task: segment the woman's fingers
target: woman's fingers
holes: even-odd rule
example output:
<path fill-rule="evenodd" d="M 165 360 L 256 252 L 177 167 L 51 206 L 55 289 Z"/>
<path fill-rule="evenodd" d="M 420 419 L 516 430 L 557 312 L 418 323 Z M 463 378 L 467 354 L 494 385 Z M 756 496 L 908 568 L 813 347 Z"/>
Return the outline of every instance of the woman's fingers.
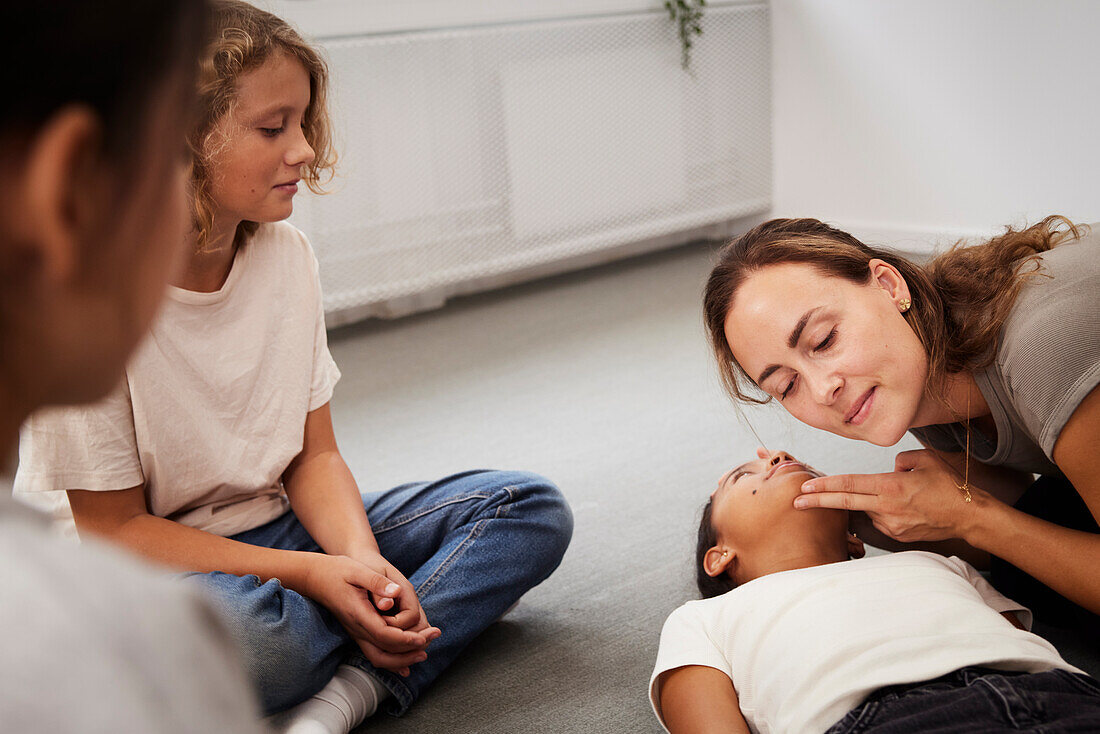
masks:
<path fill-rule="evenodd" d="M 895 459 L 895 472 L 906 472 L 926 465 L 931 460 L 935 460 L 935 456 L 930 451 L 923 449 L 917 449 L 900 452 Z"/>
<path fill-rule="evenodd" d="M 813 492 L 815 493 L 800 496 L 795 499 L 794 506 L 798 509 L 821 508 L 840 509 L 854 511 L 874 511 L 878 505 L 878 499 L 877 495 L 861 494 L 854 494 L 846 492 Z"/>
<path fill-rule="evenodd" d="M 880 485 L 883 475 L 875 474 L 839 474 L 828 476 L 818 477 L 804 482 L 801 487 L 803 495 L 826 492 L 839 492 L 869 495 L 876 495 L 880 493 Z"/>
<path fill-rule="evenodd" d="M 801 487 L 802 494 L 794 500 L 794 506 L 799 509 L 814 508 L 828 508 L 855 511 L 875 511 L 879 506 L 880 485 L 882 480 L 881 475 L 866 475 L 849 474 L 820 477 L 805 482 Z"/>

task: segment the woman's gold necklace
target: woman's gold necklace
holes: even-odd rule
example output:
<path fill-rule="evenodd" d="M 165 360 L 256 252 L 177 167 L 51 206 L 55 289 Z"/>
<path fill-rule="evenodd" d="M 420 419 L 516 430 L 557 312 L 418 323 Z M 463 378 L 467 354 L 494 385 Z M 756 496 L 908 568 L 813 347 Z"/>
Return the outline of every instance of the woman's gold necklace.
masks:
<path fill-rule="evenodd" d="M 956 482 L 956 487 L 965 494 L 964 500 L 967 504 L 972 502 L 972 498 L 969 485 L 969 469 L 970 447 L 970 388 L 968 384 L 967 399 L 967 412 L 965 425 L 966 435 L 966 450 L 964 468 L 964 481 L 961 485 Z"/>

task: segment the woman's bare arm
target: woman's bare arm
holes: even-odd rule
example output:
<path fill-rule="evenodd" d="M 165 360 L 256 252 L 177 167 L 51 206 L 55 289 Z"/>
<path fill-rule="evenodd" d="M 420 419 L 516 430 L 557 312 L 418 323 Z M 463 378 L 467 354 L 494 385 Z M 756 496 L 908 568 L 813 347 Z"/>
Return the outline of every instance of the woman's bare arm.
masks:
<path fill-rule="evenodd" d="M 750 730 L 740 710 L 737 694 L 729 677 L 723 672 L 711 667 L 693 665 L 676 668 L 661 675 L 659 688 L 660 708 L 664 723 L 672 734 L 749 734 Z"/>
<path fill-rule="evenodd" d="M 1095 572 L 1100 563 L 1100 535 L 1067 529 L 1025 514 L 1000 503 L 989 502 L 985 512 L 976 513 L 966 535 L 969 540 L 1033 576 L 1064 596 L 1093 611 L 1100 613 L 1100 576 Z M 1063 428 L 1054 447 L 1053 456 L 1055 462 L 1080 495 L 1094 518 L 1100 518 L 1100 474 L 1097 470 L 1096 462 L 1100 447 L 1100 386 L 1084 399 Z"/>

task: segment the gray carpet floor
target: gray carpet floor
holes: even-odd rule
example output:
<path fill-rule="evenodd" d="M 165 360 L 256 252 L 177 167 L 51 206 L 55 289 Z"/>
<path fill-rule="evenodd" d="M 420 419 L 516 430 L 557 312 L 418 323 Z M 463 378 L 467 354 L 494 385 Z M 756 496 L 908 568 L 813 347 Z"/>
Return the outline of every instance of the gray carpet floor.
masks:
<path fill-rule="evenodd" d="M 744 422 L 748 420 L 769 447 L 787 449 L 826 472 L 889 471 L 896 451 L 917 445 L 910 438 L 894 449 L 880 449 L 807 429 L 776 408 L 751 409 L 740 416 L 720 391 L 705 342 L 700 314 L 701 288 L 710 266 L 713 244 L 699 244 L 452 302 L 441 310 L 392 322 L 372 322 L 333 331 L 329 344 L 343 375 L 332 404 L 339 444 L 363 490 L 376 490 L 474 467 L 536 470 L 556 481 L 571 502 L 576 522 L 573 542 L 558 572 L 528 594 L 514 611 L 485 632 L 404 718 L 374 717 L 358 731 L 485 733 L 662 731 L 648 708 L 646 689 L 662 623 L 669 612 L 693 595 L 691 555 L 698 512 L 721 473 L 752 456 L 757 441 Z"/>

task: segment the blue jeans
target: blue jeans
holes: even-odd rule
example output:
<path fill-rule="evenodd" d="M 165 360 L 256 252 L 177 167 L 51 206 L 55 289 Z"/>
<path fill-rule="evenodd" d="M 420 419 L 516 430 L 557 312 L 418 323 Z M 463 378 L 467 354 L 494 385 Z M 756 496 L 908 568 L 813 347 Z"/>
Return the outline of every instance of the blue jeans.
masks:
<path fill-rule="evenodd" d="M 878 690 L 866 701 L 829 729 L 825 734 L 912 734 L 918 732 L 932 734 L 991 734 L 1005 732 L 1030 732 L 1046 734 L 1091 733 L 1100 732 L 1100 684 L 1090 677 L 1061 670 L 1033 674 L 1013 673 L 975 667 L 961 669 L 931 681 L 910 685 L 892 686 Z"/>
<path fill-rule="evenodd" d="M 266 714 L 284 710 L 316 693 L 329 681 L 340 663 L 351 663 L 369 672 L 394 694 L 385 709 L 399 716 L 478 634 L 495 621 L 528 590 L 549 576 L 560 562 L 572 535 L 572 513 L 558 488 L 540 476 L 524 472 L 469 471 L 429 483 L 406 484 L 388 491 L 363 495 L 363 503 L 382 555 L 411 581 L 430 623 L 444 634 L 430 644 L 427 660 L 412 666 L 408 679 L 370 665 L 336 619 L 324 607 L 271 579 L 262 584 L 256 575 L 239 576 L 223 573 L 189 574 L 186 581 L 198 584 L 219 609 L 240 649 Z M 279 549 L 322 552 L 291 511 L 267 524 L 231 537 L 237 541 Z"/>

